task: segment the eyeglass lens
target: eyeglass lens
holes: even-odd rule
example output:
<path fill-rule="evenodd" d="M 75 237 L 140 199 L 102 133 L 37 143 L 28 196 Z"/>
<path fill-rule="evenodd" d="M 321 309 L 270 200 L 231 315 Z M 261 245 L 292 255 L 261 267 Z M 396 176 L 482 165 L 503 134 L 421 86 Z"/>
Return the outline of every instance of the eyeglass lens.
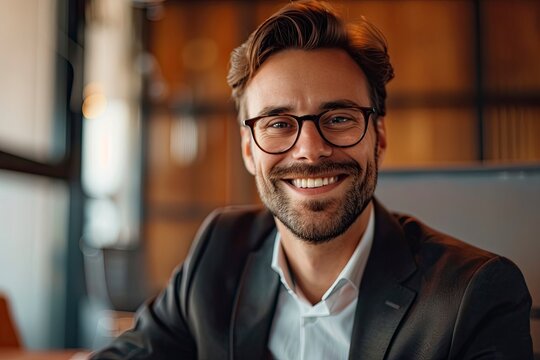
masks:
<path fill-rule="evenodd" d="M 361 139 L 365 132 L 366 128 L 366 120 L 362 111 L 355 108 L 345 108 L 332 110 L 322 113 L 318 118 L 318 129 L 323 138 L 328 142 L 336 146 L 350 146 L 355 144 Z M 297 139 L 301 128 L 298 118 L 288 115 L 274 115 L 260 118 L 253 126 L 254 137 L 258 145 L 265 151 L 273 153 L 277 153 L 286 151 L 293 146 Z M 316 116 L 309 120 L 316 120 Z"/>

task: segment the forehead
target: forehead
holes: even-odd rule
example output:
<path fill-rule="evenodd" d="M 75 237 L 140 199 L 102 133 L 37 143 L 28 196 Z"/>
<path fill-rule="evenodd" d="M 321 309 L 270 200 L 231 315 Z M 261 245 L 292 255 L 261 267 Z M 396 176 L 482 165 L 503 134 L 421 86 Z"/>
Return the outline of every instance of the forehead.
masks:
<path fill-rule="evenodd" d="M 262 109 L 275 107 L 287 109 L 292 112 L 304 113 L 317 111 L 324 104 L 329 102 L 347 100 L 362 106 L 370 106 L 368 83 L 362 70 L 344 50 L 333 49 L 301 50 L 285 50 L 271 56 L 260 68 L 256 74 L 247 85 L 245 95 L 246 112 L 249 117 L 257 116 Z"/>

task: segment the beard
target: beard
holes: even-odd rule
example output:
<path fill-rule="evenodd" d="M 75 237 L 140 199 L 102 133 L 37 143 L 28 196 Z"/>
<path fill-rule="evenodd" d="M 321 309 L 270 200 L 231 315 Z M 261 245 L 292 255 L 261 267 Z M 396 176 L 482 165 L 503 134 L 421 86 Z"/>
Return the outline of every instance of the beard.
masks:
<path fill-rule="evenodd" d="M 266 182 L 260 174 L 256 178 L 257 188 L 262 201 L 272 214 L 278 219 L 298 238 L 312 244 L 319 244 L 327 242 L 343 234 L 357 219 L 372 199 L 375 189 L 378 175 L 377 158 L 377 152 L 374 159 L 367 162 L 364 169 L 355 161 L 339 162 L 324 161 L 316 165 L 297 164 L 285 167 L 276 166 L 269 173 Z M 281 179 L 293 176 L 298 177 L 317 176 L 336 171 L 345 173 L 353 180 L 341 197 L 321 200 L 293 201 L 287 194 Z"/>

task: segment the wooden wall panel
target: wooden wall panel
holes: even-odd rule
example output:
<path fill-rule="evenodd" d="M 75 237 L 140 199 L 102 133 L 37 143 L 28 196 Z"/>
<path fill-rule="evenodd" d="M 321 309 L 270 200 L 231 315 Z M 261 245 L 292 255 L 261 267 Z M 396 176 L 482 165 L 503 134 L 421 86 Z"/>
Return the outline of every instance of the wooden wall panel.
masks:
<path fill-rule="evenodd" d="M 474 119 L 475 114 L 472 109 L 430 109 L 417 108 L 413 109 L 396 109 L 391 112 L 386 119 L 387 125 L 388 149 L 384 164 L 385 169 L 397 167 L 402 168 L 411 167 L 411 162 L 417 167 L 424 167 L 428 166 L 437 167 L 452 166 L 468 164 L 476 157 L 476 131 Z"/>
<path fill-rule="evenodd" d="M 483 70 L 486 89 L 483 136 L 479 131 L 475 97 L 477 76 L 475 40 L 475 2 L 471 0 L 450 0 L 430 1 L 418 0 L 358 1 L 347 0 L 331 2 L 351 21 L 364 15 L 378 26 L 388 39 L 390 53 L 396 76 L 389 86 L 387 126 L 389 145 L 384 168 L 438 167 L 462 165 L 478 165 L 479 138 L 484 140 L 484 152 L 488 161 L 540 161 L 540 131 L 538 105 L 532 102 L 540 96 L 540 54 L 539 1 L 481 1 L 484 60 Z M 226 80 L 230 52 L 243 41 L 256 26 L 283 5 L 285 1 L 168 1 L 163 4 L 164 17 L 148 23 L 150 51 L 156 60 L 148 86 L 149 116 L 146 120 L 149 130 L 145 220 L 145 233 L 156 282 L 165 282 L 173 267 L 183 259 L 198 225 L 213 208 L 224 205 L 259 202 L 253 180 L 244 168 L 240 154 L 239 129 Z M 198 140 L 197 155 L 190 161 L 183 161 L 177 150 L 188 149 L 193 136 L 193 124 L 194 120 Z M 493 94 L 507 97 L 504 104 L 494 104 Z"/>
<path fill-rule="evenodd" d="M 390 84 L 388 89 L 390 96 L 401 94 L 444 92 L 451 94 L 458 92 L 471 92 L 474 87 L 473 24 L 472 1 L 349 1 L 342 5 L 348 9 L 348 19 L 358 19 L 363 15 L 377 26 L 387 38 L 391 60 L 394 66 L 396 77 Z"/>
<path fill-rule="evenodd" d="M 539 93 L 540 85 L 540 1 L 518 1 L 492 0 L 483 2 L 484 18 L 484 39 L 486 55 L 485 60 L 486 84 L 488 91 L 508 94 L 530 92 Z"/>

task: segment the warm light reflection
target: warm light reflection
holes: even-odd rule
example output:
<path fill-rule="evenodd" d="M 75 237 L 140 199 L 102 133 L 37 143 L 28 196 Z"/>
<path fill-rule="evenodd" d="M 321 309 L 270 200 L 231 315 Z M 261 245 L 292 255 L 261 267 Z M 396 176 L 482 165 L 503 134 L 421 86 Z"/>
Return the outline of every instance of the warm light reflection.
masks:
<path fill-rule="evenodd" d="M 84 90 L 84 99 L 82 107 L 82 112 L 85 118 L 90 119 L 94 119 L 100 117 L 105 111 L 107 107 L 107 99 L 100 85 L 92 83 L 86 86 Z"/>

